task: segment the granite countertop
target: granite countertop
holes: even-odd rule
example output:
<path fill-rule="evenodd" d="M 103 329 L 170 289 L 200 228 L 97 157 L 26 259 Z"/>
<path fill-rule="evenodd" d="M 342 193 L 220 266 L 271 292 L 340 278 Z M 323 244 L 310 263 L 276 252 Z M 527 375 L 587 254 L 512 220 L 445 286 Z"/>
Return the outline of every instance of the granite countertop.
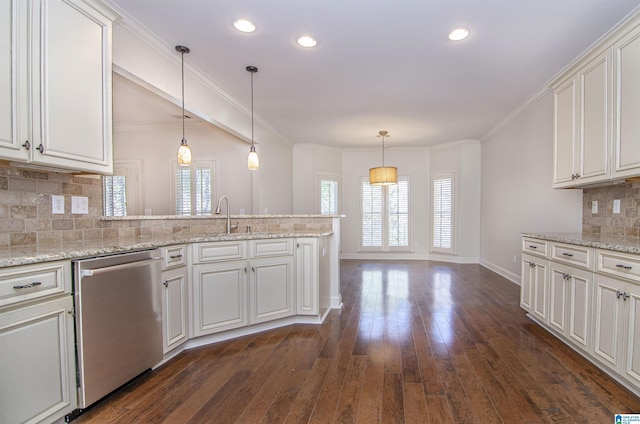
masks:
<path fill-rule="evenodd" d="M 597 235 L 578 233 L 522 233 L 523 236 L 545 240 L 584 246 L 634 254 L 640 254 L 640 239 L 637 237 L 630 237 L 606 235 Z"/>
<path fill-rule="evenodd" d="M 7 248 L 0 248 L 0 268 L 60 260 L 85 258 L 150 249 L 171 245 L 189 243 L 241 240 L 305 237 L 318 237 L 331 235 L 333 232 L 315 233 L 298 233 L 248 233 L 214 234 L 200 235 L 182 239 L 173 239 L 169 237 L 139 237 L 123 239 L 112 239 L 58 243 L 49 245 L 29 246 L 22 246 Z"/>

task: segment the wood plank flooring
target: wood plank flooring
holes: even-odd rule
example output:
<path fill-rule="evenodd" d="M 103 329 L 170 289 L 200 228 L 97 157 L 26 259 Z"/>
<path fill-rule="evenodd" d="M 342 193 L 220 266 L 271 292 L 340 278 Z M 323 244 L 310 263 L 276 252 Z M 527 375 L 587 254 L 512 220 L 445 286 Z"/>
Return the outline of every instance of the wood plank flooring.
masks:
<path fill-rule="evenodd" d="M 147 373 L 94 406 L 73 422 L 82 423 L 444 423 L 614 423 L 614 414 L 640 412 L 640 399 L 526 317 L 519 305 L 519 287 L 479 265 L 459 265 L 434 262 L 347 261 L 341 261 L 341 290 L 345 308 L 332 311 L 323 325 L 294 325 L 185 352 L 158 369 Z"/>

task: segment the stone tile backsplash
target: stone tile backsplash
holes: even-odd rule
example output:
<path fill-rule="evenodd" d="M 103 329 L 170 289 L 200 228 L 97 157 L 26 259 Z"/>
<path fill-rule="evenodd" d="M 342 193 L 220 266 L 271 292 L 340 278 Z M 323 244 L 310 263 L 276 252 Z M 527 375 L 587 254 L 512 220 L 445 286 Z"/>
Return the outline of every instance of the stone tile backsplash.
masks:
<path fill-rule="evenodd" d="M 583 233 L 620 236 L 635 238 L 640 236 L 640 217 L 638 213 L 640 209 L 640 181 L 629 181 L 623 184 L 606 187 L 583 189 L 583 218 L 582 223 Z M 613 199 L 620 199 L 620 214 L 613 214 Z M 598 214 L 592 214 L 592 201 L 598 201 Z"/>
<path fill-rule="evenodd" d="M 185 239 L 203 234 L 224 233 L 226 229 L 226 220 L 219 216 L 192 218 L 187 217 L 181 218 L 152 219 L 148 217 L 106 220 L 101 218 L 103 213 L 102 180 L 99 176 L 78 175 L 28 170 L 0 164 L 0 248 L 12 247 L 54 245 L 79 241 L 153 237 Z M 289 233 L 300 232 L 318 233 L 331 231 L 331 220 L 323 217 L 300 217 L 247 216 L 232 219 L 238 226 L 237 232 L 246 232 L 248 226 L 255 232 Z M 88 214 L 71 214 L 71 196 L 83 196 L 88 198 Z M 63 195 L 65 199 L 65 214 L 52 214 L 52 195 Z"/>

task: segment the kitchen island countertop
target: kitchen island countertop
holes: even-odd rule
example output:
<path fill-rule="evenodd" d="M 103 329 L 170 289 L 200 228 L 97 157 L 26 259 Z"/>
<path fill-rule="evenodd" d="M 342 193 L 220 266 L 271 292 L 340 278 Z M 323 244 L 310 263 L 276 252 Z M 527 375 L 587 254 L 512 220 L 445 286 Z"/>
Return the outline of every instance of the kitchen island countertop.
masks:
<path fill-rule="evenodd" d="M 156 248 L 176 244 L 221 241 L 303 237 L 318 237 L 331 235 L 332 232 L 296 232 L 292 233 L 243 233 L 221 234 L 204 234 L 181 239 L 172 238 L 167 236 L 162 237 L 143 236 L 120 239 L 106 239 L 56 243 L 36 246 L 18 246 L 7 248 L 0 248 L 0 268 L 59 260 L 87 258 Z"/>

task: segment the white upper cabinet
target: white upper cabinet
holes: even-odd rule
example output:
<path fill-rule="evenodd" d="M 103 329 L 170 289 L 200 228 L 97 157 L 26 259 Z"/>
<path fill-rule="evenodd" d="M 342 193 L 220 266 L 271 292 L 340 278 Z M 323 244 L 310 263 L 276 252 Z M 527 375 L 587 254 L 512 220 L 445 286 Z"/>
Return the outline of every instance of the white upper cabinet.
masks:
<path fill-rule="evenodd" d="M 631 177 L 640 175 L 640 119 L 638 119 L 640 108 L 640 26 L 636 26 L 624 36 L 614 45 L 615 63 L 615 104 L 616 108 L 614 133 L 615 145 L 615 154 L 614 177 L 620 178 L 625 177 Z"/>
<path fill-rule="evenodd" d="M 554 188 L 571 187 L 611 180 L 610 154 L 611 100 L 611 49 L 607 50 L 590 59 L 573 74 L 554 87 Z"/>
<path fill-rule="evenodd" d="M 113 13 L 88 0 L 6 0 L 0 6 L 0 56 L 0 158 L 67 170 L 106 173 L 112 173 L 112 133 L 111 38 Z"/>

